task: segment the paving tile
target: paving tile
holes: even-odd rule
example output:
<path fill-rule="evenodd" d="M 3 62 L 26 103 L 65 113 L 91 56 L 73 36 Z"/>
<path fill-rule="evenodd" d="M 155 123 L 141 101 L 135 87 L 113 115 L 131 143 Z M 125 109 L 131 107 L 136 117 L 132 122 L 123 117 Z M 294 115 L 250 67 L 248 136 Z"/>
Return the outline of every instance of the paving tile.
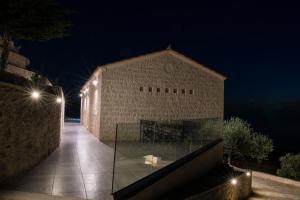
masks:
<path fill-rule="evenodd" d="M 54 179 L 54 183 L 57 182 L 79 182 L 83 183 L 82 175 L 56 175 Z"/>
<path fill-rule="evenodd" d="M 85 191 L 81 191 L 77 192 L 54 192 L 53 195 L 68 197 L 77 197 L 86 199 L 87 197 Z"/>
<path fill-rule="evenodd" d="M 19 183 L 14 184 L 12 188 L 15 190 L 19 191 L 30 192 L 42 193 L 46 194 L 50 194 L 52 193 L 53 181 L 53 180 L 47 178 L 45 179 L 41 178 L 39 179 L 30 179 L 27 181 L 23 181 L 23 180 Z"/>
<path fill-rule="evenodd" d="M 93 200 L 113 200 L 113 198 L 111 194 L 111 190 L 107 190 L 103 191 L 87 191 L 87 198 Z"/>
<path fill-rule="evenodd" d="M 54 182 L 52 194 L 57 195 L 55 194 L 66 193 L 84 192 L 85 192 L 85 189 L 83 183 L 78 181 L 58 181 Z"/>
<path fill-rule="evenodd" d="M 54 174 L 59 175 L 81 175 L 81 171 L 80 167 L 68 166 L 60 166 L 56 168 L 56 173 Z"/>
<path fill-rule="evenodd" d="M 88 183 L 97 183 L 102 182 L 100 183 L 105 182 L 103 183 L 111 182 L 112 178 L 112 173 L 95 173 L 93 174 L 83 174 L 83 180 L 85 184 Z"/>

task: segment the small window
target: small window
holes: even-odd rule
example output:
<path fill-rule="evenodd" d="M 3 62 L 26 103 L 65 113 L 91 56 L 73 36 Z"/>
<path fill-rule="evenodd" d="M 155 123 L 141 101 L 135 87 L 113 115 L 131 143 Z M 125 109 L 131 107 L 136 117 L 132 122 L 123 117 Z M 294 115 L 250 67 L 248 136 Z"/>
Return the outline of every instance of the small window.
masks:
<path fill-rule="evenodd" d="M 157 92 L 160 93 L 160 88 L 157 88 Z"/>
<path fill-rule="evenodd" d="M 180 90 L 182 91 L 182 94 L 185 94 L 185 89 Z"/>
<path fill-rule="evenodd" d="M 169 88 L 165 88 L 165 93 L 169 93 Z"/>
<path fill-rule="evenodd" d="M 143 92 L 143 87 L 140 87 L 139 91 L 140 89 L 140 92 Z"/>
<path fill-rule="evenodd" d="M 189 94 L 194 94 L 194 90 L 189 90 Z"/>
<path fill-rule="evenodd" d="M 177 89 L 173 89 L 173 93 L 176 94 L 177 93 Z"/>
<path fill-rule="evenodd" d="M 149 87 L 149 92 L 152 92 L 152 87 Z"/>

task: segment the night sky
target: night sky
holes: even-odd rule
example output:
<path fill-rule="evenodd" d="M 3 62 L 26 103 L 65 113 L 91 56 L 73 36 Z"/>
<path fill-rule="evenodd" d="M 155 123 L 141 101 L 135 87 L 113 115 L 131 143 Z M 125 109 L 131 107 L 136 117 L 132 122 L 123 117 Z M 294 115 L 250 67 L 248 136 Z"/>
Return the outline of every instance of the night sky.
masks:
<path fill-rule="evenodd" d="M 118 60 L 163 49 L 171 44 L 173 49 L 186 55 L 228 77 L 225 83 L 225 118 L 232 116 L 238 116 L 249 121 L 256 130 L 269 135 L 274 139 L 275 147 L 288 150 L 299 151 L 300 135 L 299 121 L 300 111 L 300 75 L 300 5 L 288 4 L 283 1 L 272 1 L 263 4 L 259 1 L 236 1 L 232 3 L 228 1 L 198 1 L 197 5 L 187 1 L 158 3 L 151 1 L 141 1 L 128 3 L 129 1 L 105 3 L 100 1 L 65 0 L 63 4 L 75 11 L 69 18 L 74 25 L 68 31 L 67 37 L 46 42 L 34 42 L 16 41 L 22 46 L 21 53 L 31 59 L 30 69 L 34 69 L 53 80 L 57 80 L 64 88 L 68 100 L 67 115 L 75 117 L 79 115 L 79 89 L 97 66 Z"/>

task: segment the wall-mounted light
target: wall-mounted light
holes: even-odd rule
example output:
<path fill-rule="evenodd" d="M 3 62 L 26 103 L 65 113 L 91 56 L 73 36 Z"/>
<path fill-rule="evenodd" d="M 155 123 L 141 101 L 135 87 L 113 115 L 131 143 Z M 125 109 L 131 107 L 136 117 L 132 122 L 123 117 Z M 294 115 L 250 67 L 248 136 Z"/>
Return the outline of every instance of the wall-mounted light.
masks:
<path fill-rule="evenodd" d="M 82 97 L 83 96 L 81 92 L 79 95 L 79 97 Z"/>
<path fill-rule="evenodd" d="M 32 91 L 31 93 L 31 97 L 34 99 L 39 99 L 40 97 L 40 92 L 35 90 L 36 91 Z"/>
<path fill-rule="evenodd" d="M 63 100 L 59 97 L 56 98 L 56 103 L 61 103 L 62 101 Z"/>
<path fill-rule="evenodd" d="M 232 185 L 236 185 L 237 184 L 237 180 L 234 178 L 233 179 L 232 178 L 230 182 Z"/>
<path fill-rule="evenodd" d="M 246 173 L 246 176 L 250 177 L 251 174 L 248 170 Z"/>
<path fill-rule="evenodd" d="M 97 80 L 93 80 L 93 82 L 92 82 L 95 87 L 98 83 L 98 81 Z"/>

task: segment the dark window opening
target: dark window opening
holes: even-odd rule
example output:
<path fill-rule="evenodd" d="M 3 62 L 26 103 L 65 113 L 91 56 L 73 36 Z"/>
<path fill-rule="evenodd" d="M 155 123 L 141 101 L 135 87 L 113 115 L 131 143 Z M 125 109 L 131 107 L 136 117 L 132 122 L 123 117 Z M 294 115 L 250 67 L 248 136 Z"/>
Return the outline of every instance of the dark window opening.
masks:
<path fill-rule="evenodd" d="M 177 93 L 177 89 L 173 89 L 173 93 L 177 94 L 175 93 Z"/>
<path fill-rule="evenodd" d="M 152 87 L 149 87 L 149 92 L 152 92 Z"/>
<path fill-rule="evenodd" d="M 182 89 L 182 94 L 185 94 L 185 89 Z"/>
<path fill-rule="evenodd" d="M 194 94 L 194 90 L 189 90 L 189 94 Z"/>
<path fill-rule="evenodd" d="M 157 88 L 157 92 L 159 93 L 160 92 L 160 88 Z"/>
<path fill-rule="evenodd" d="M 140 87 L 140 92 L 143 92 L 143 87 Z"/>
<path fill-rule="evenodd" d="M 166 88 L 165 91 L 165 93 L 169 93 L 169 88 Z"/>

